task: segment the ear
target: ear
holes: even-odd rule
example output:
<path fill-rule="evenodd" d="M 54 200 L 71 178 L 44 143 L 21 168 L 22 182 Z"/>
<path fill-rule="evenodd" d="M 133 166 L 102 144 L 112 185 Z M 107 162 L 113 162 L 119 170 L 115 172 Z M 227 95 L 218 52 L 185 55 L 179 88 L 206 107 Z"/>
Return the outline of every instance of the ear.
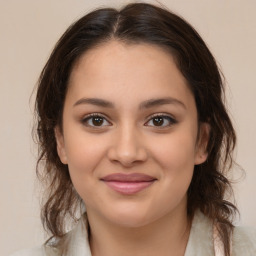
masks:
<path fill-rule="evenodd" d="M 60 159 L 63 164 L 67 164 L 68 163 L 67 158 L 65 147 L 64 138 L 59 126 L 56 126 L 54 129 L 56 142 L 57 144 L 57 152 Z"/>
<path fill-rule="evenodd" d="M 198 165 L 204 163 L 207 159 L 208 156 L 207 147 L 209 141 L 210 133 L 210 127 L 209 123 L 203 122 L 205 123 L 200 123 L 200 126 L 198 132 L 198 136 L 196 148 L 195 161 L 195 165 Z"/>

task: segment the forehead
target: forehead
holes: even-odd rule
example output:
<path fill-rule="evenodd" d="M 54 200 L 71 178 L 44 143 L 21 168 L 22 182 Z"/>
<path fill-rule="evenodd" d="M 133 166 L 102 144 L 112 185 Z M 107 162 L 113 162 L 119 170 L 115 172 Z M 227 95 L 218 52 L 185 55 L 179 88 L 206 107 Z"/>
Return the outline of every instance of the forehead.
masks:
<path fill-rule="evenodd" d="M 83 69 L 88 73 L 95 72 L 99 72 L 107 74 L 114 70 L 116 71 L 120 71 L 125 68 L 129 67 L 131 69 L 129 71 L 139 71 L 132 74 L 135 74 L 144 71 L 146 72 L 153 69 L 157 73 L 160 69 L 164 71 L 163 67 L 166 66 L 170 69 L 176 67 L 173 56 L 171 54 L 166 48 L 158 46 L 152 44 L 140 43 L 126 43 L 114 40 L 100 44 L 93 48 L 85 52 L 76 62 L 71 73 L 71 79 L 78 69 Z"/>
<path fill-rule="evenodd" d="M 165 49 L 158 46 L 143 43 L 137 44 L 128 44 L 115 41 L 111 41 L 100 45 L 84 53 L 74 66 L 70 76 L 69 91 L 76 94 L 77 97 L 82 94 L 87 94 L 91 96 L 103 97 L 108 98 L 120 97 L 126 94 L 127 100 L 132 96 L 145 101 L 147 98 L 167 96 L 179 98 L 184 98 L 191 97 L 191 92 L 186 80 L 178 69 L 172 55 Z"/>

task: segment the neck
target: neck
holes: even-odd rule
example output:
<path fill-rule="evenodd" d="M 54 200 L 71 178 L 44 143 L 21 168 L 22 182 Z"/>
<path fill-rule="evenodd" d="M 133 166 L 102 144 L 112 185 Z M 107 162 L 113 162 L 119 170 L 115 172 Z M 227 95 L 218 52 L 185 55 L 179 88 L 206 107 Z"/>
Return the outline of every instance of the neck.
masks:
<path fill-rule="evenodd" d="M 184 256 L 185 251 L 189 236 L 191 221 L 187 218 L 186 209 L 181 214 L 180 210 L 176 213 L 167 214 L 160 219 L 149 224 L 139 227 L 129 227 L 119 226 L 97 217 L 94 213 L 87 212 L 90 225 L 90 245 L 92 253 L 92 256 L 126 256 L 130 255 L 137 256 L 153 256 L 157 255 L 166 256 Z"/>

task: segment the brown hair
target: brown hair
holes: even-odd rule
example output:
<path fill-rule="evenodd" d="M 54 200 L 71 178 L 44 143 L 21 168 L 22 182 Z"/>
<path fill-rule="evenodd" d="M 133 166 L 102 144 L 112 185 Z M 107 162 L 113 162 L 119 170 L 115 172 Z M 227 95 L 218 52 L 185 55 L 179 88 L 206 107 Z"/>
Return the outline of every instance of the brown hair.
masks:
<path fill-rule="evenodd" d="M 40 153 L 37 168 L 38 175 L 47 182 L 47 196 L 41 214 L 44 227 L 57 237 L 63 236 L 65 232 L 65 225 L 70 217 L 74 218 L 75 210 L 81 203 L 81 199 L 76 192 L 71 181 L 67 165 L 62 164 L 57 154 L 54 128 L 62 123 L 62 114 L 69 77 L 73 66 L 83 53 L 97 45 L 114 39 L 127 43 L 149 43 L 167 49 L 175 58 L 177 66 L 187 80 L 195 98 L 199 119 L 199 123 L 206 122 L 210 124 L 211 129 L 207 148 L 208 158 L 205 163 L 195 166 L 194 173 L 188 192 L 188 215 L 192 218 L 196 209 L 200 209 L 204 214 L 217 223 L 220 234 L 225 247 L 225 255 L 230 255 L 229 242 L 233 226 L 232 218 L 238 209 L 230 202 L 225 200 L 228 191 L 232 191 L 230 183 L 226 176 L 232 165 L 232 154 L 236 141 L 236 136 L 231 122 L 224 105 L 224 89 L 222 77 L 215 60 L 203 40 L 193 28 L 185 20 L 166 9 L 149 4 L 141 3 L 133 3 L 125 6 L 119 10 L 111 8 L 104 8 L 96 10 L 86 15 L 70 26 L 57 43 L 39 78 L 36 100 L 37 126 Z M 43 168 L 38 167 L 43 161 Z"/>

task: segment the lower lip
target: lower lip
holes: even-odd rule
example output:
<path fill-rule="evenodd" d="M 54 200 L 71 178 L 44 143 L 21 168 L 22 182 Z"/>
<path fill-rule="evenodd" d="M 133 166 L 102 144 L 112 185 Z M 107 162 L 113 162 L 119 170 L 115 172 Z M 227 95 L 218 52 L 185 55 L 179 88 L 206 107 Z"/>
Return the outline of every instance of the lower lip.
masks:
<path fill-rule="evenodd" d="M 131 195 L 137 193 L 145 189 L 153 184 L 155 180 L 151 181 L 141 182 L 126 182 L 108 181 L 104 181 L 109 187 L 117 192 L 122 193 L 120 194 Z"/>

